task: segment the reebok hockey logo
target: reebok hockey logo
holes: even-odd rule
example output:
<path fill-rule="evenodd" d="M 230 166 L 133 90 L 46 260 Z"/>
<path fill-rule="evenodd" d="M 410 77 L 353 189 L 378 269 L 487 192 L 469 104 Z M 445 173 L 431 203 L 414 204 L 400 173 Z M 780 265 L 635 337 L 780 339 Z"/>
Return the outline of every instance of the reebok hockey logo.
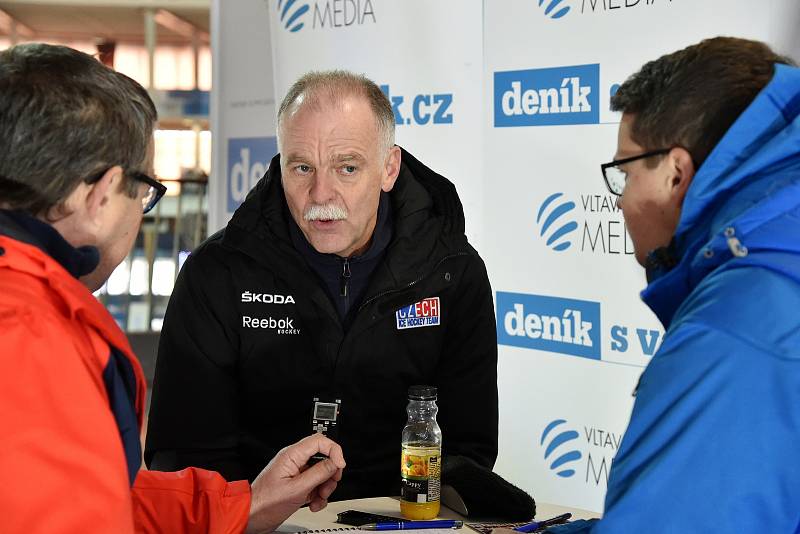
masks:
<path fill-rule="evenodd" d="M 242 328 L 263 329 L 274 330 L 277 334 L 286 335 L 295 335 L 300 334 L 300 328 L 295 328 L 294 323 L 294 318 L 288 317 L 277 319 L 271 317 L 263 318 L 259 318 L 247 316 L 242 316 Z"/>

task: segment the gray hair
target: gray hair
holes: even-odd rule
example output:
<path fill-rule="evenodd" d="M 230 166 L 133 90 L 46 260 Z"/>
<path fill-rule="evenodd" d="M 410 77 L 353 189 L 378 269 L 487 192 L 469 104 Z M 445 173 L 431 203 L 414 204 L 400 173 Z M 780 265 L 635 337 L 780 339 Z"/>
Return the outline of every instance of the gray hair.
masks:
<path fill-rule="evenodd" d="M 144 88 L 132 79 L 105 66 L 91 56 L 67 47 L 33 43 L 19 45 L 0 52 L 0 186 L 0 204 L 9 209 L 23 210 L 33 215 L 39 215 L 62 203 L 82 181 L 89 183 L 110 168 L 119 164 L 126 173 L 123 184 L 128 195 L 135 198 L 139 183 L 126 175 L 131 171 L 147 171 L 149 148 L 157 117 L 156 109 Z"/>
<path fill-rule="evenodd" d="M 395 144 L 395 119 L 391 104 L 378 85 L 363 75 L 359 75 L 345 70 L 332 70 L 328 71 L 312 71 L 299 78 L 290 88 L 279 107 L 277 123 L 278 142 L 280 147 L 283 124 L 288 114 L 305 105 L 320 106 L 320 100 L 325 99 L 330 102 L 337 103 L 347 96 L 358 96 L 366 99 L 375 116 L 377 128 L 383 150 L 387 150 Z"/>

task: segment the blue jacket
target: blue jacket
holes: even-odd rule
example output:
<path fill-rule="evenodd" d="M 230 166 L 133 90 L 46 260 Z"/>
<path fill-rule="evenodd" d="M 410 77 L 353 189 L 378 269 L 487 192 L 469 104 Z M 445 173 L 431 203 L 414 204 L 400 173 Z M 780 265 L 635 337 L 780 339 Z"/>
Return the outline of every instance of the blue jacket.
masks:
<path fill-rule="evenodd" d="M 772 81 L 735 122 L 698 171 L 688 191 L 672 246 L 678 262 L 672 269 L 654 273 L 642 296 L 667 329 L 662 345 L 642 375 L 631 420 L 610 472 L 603 519 L 595 522 L 576 522 L 547 532 L 636 533 L 721 532 L 800 533 L 800 285 L 800 69 L 779 65 Z"/>

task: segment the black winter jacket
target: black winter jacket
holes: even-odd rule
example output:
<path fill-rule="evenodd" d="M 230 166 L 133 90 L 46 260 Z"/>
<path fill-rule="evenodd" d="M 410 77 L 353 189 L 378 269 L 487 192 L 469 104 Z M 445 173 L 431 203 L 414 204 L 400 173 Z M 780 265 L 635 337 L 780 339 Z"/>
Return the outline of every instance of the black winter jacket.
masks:
<path fill-rule="evenodd" d="M 151 468 L 174 471 L 191 465 L 216 470 L 229 480 L 252 480 L 280 449 L 311 433 L 312 398 L 342 399 L 336 439 L 342 447 L 348 464 L 333 500 L 399 494 L 400 435 L 406 420 L 407 390 L 411 384 L 428 384 L 438 386 L 439 423 L 442 430 L 444 455 L 464 455 L 491 469 L 497 456 L 498 414 L 496 377 L 497 347 L 492 295 L 484 263 L 465 238 L 463 210 L 453 184 L 403 151 L 400 174 L 391 193 L 394 234 L 382 263 L 375 269 L 362 302 L 353 313 L 351 326 L 345 331 L 328 294 L 291 242 L 287 221 L 289 214 L 281 183 L 278 155 L 263 178 L 234 215 L 227 228 L 208 239 L 187 260 L 176 283 L 161 334 L 148 427 L 145 458 Z M 400 329 L 405 315 L 400 310 L 431 297 L 439 297 L 439 325 Z"/>

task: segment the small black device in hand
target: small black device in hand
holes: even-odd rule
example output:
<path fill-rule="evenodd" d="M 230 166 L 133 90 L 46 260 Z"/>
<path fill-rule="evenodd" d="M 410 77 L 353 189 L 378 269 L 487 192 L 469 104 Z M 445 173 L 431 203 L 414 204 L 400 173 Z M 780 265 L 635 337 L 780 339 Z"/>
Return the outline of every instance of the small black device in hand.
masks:
<path fill-rule="evenodd" d="M 312 433 L 321 433 L 332 440 L 336 441 L 338 436 L 337 420 L 340 412 L 341 400 L 337 399 L 331 402 L 321 401 L 319 397 L 314 397 L 313 399 L 312 420 L 311 418 Z M 308 464 L 310 466 L 322 460 L 327 459 L 327 456 L 321 453 L 317 453 L 309 459 Z"/>

